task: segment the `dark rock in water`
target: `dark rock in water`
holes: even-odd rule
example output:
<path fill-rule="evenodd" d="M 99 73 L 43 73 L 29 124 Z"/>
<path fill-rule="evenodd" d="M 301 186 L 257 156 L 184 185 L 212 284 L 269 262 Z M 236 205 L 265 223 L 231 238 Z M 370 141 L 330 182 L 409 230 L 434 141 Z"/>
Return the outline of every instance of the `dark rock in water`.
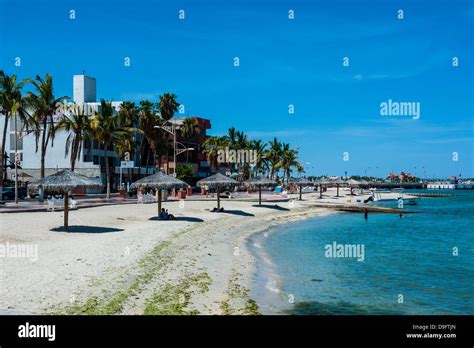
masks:
<path fill-rule="evenodd" d="M 310 280 L 313 282 L 322 282 L 322 279 L 316 279 L 314 278 Z"/>

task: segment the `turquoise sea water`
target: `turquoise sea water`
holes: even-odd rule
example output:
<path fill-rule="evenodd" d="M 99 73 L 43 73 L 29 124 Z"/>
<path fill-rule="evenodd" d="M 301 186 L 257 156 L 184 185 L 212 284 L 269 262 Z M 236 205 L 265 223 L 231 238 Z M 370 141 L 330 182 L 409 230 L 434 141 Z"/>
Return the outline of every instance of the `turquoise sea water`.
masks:
<path fill-rule="evenodd" d="M 474 191 L 449 191 L 452 197 L 418 198 L 418 205 L 406 208 L 420 213 L 406 215 L 401 219 L 396 214 L 370 214 L 367 220 L 360 214 L 336 214 L 278 226 L 249 239 L 249 245 L 259 260 L 251 294 L 258 302 L 263 313 L 318 314 L 474 314 Z M 334 242 L 341 244 L 358 244 L 364 247 L 364 261 L 360 262 L 355 258 L 330 258 L 325 256 L 325 246 Z M 458 248 L 458 256 L 453 256 L 454 248 Z"/>

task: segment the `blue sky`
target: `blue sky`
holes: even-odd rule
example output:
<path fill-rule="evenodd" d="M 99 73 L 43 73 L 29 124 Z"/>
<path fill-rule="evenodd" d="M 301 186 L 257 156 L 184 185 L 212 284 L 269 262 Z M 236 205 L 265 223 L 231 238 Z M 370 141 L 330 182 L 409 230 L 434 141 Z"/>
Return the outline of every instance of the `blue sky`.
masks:
<path fill-rule="evenodd" d="M 420 176 L 437 177 L 461 174 L 465 177 L 474 177 L 473 153 L 474 80 L 472 63 L 474 59 L 474 6 L 471 0 L 442 1 L 438 0 L 376 1 L 348 0 L 301 1 L 253 0 L 226 1 L 210 0 L 165 1 L 19 0 L 0 0 L 0 67 L 23 78 L 48 73 L 53 74 L 57 95 L 72 95 L 72 75 L 83 72 L 98 79 L 98 96 L 110 100 L 154 100 L 163 92 L 175 92 L 189 115 L 212 119 L 212 134 L 224 134 L 229 127 L 234 126 L 255 138 L 269 139 L 275 136 L 300 148 L 300 160 L 306 164 L 308 173 L 320 175 L 367 174 L 381 176 L 391 171 L 408 171 Z M 380 116 L 380 103 L 388 100 L 420 103 L 421 115 L 417 121 L 408 116 Z M 131 57 L 131 67 L 124 67 L 124 57 Z M 452 67 L 452 57 L 459 57 L 459 67 Z M 185 20 L 178 20 L 179 9 L 185 10 Z M 398 9 L 404 10 L 404 20 L 397 19 Z M 295 19 L 288 20 L 289 9 L 295 10 Z M 294 104 L 295 114 L 288 114 L 288 104 Z M 76 11 L 76 20 L 69 19 L 69 10 Z M 343 67 L 343 57 L 349 57 L 350 66 Z M 21 67 L 15 67 L 15 57 L 21 57 Z M 240 67 L 234 67 L 234 57 L 240 57 Z M 349 161 L 343 161 L 343 152 L 349 152 Z M 458 161 L 453 161 L 453 152 L 458 153 Z"/>

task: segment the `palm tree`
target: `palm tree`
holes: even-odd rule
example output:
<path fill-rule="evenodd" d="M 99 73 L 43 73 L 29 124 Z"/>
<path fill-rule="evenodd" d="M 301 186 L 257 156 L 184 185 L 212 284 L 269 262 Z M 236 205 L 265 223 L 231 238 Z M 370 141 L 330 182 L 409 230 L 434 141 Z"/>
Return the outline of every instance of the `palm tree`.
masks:
<path fill-rule="evenodd" d="M 153 165 L 161 166 L 161 156 L 168 153 L 169 145 L 169 138 L 155 127 L 159 126 L 163 126 L 165 122 L 155 111 L 155 104 L 145 100 L 140 102 L 139 113 L 138 111 L 139 121 L 139 127 L 140 129 L 147 146 L 142 142 L 141 146 L 142 158 L 145 158 L 145 165 L 149 166 L 150 151 L 155 162 L 157 157 L 158 159 L 158 163 L 154 162 Z"/>
<path fill-rule="evenodd" d="M 289 181 L 291 174 L 293 166 L 300 172 L 304 169 L 297 160 L 298 155 L 298 151 L 290 148 L 288 143 L 284 143 L 282 146 L 282 150 L 280 160 L 278 166 L 283 169 L 284 175 L 283 182 L 286 176 L 287 183 Z"/>
<path fill-rule="evenodd" d="M 0 149 L 0 200 L 2 199 L 3 185 L 5 178 L 6 171 L 4 167 L 5 159 L 4 157 L 5 153 L 5 146 L 7 138 L 8 122 L 12 116 L 18 115 L 26 130 L 28 130 L 28 126 L 33 123 L 26 110 L 26 106 L 25 97 L 22 97 L 21 90 L 25 84 L 31 81 L 30 79 L 26 79 L 19 82 L 18 83 L 16 75 L 9 76 L 2 70 L 0 70 L 0 112 L 5 117 L 3 126 L 2 141 L 2 146 Z M 12 146 L 10 143 L 10 150 Z"/>
<path fill-rule="evenodd" d="M 54 96 L 53 83 L 53 77 L 47 73 L 45 79 L 43 79 L 37 74 L 36 79 L 31 82 L 36 90 L 36 94 L 32 92 L 28 92 L 28 105 L 33 111 L 32 116 L 34 119 L 37 126 L 35 130 L 36 142 L 36 151 L 38 151 L 38 146 L 40 141 L 41 160 L 40 175 L 42 179 L 45 175 L 45 158 L 50 139 L 52 147 L 54 145 L 55 129 L 53 115 L 56 114 L 57 104 L 68 98 L 64 96 L 57 98 Z"/>
<path fill-rule="evenodd" d="M 181 136 L 185 138 L 192 138 L 196 133 L 199 127 L 195 119 L 191 117 L 186 117 L 188 118 L 185 118 L 182 125 L 180 126 L 179 131 Z"/>
<path fill-rule="evenodd" d="M 257 140 L 253 140 L 251 143 L 251 148 L 255 151 L 257 156 L 255 166 L 255 172 L 258 173 L 264 173 L 268 168 L 268 161 L 266 157 L 266 146 L 268 145 L 261 140 L 259 139 Z"/>
<path fill-rule="evenodd" d="M 176 111 L 177 111 L 180 104 L 176 101 L 177 97 L 175 94 L 171 93 L 164 93 L 163 95 L 159 96 L 159 102 L 157 103 L 157 107 L 160 113 L 162 118 L 167 121 L 171 119 Z"/>
<path fill-rule="evenodd" d="M 85 111 L 85 108 L 79 107 L 74 107 L 73 112 L 69 115 L 63 115 L 63 119 L 56 125 L 56 129 L 60 129 L 69 133 L 65 144 L 65 157 L 70 153 L 70 162 L 71 170 L 74 171 L 76 162 L 81 156 L 82 145 L 85 140 L 91 137 L 91 120 Z"/>
<path fill-rule="evenodd" d="M 220 164 L 218 161 L 218 151 L 222 149 L 225 145 L 226 141 L 224 137 L 214 136 L 209 136 L 203 143 L 202 148 L 203 146 L 203 153 L 207 156 L 207 160 L 209 164 L 212 171 L 218 170 Z"/>
<path fill-rule="evenodd" d="M 276 171 L 280 170 L 280 162 L 282 151 L 282 145 L 280 141 L 279 142 L 277 138 L 274 138 L 273 140 L 268 143 L 270 147 L 266 152 L 265 157 L 267 161 L 270 168 L 270 178 L 273 178 Z"/>
<path fill-rule="evenodd" d="M 107 199 L 109 199 L 111 190 L 110 179 L 110 173 L 109 158 L 107 152 L 115 147 L 116 143 L 123 141 L 124 138 L 134 136 L 131 128 L 121 126 L 119 114 L 114 115 L 112 105 L 111 103 L 101 99 L 101 103 L 100 112 L 96 112 L 91 121 L 91 128 L 94 139 L 103 146 L 105 161 L 105 165 L 107 189 Z"/>
<path fill-rule="evenodd" d="M 229 128 L 227 138 L 228 136 L 229 143 L 233 145 L 236 143 L 237 136 L 236 132 L 237 133 L 236 129 L 234 127 L 230 127 L 232 128 Z"/>
<path fill-rule="evenodd" d="M 135 127 L 137 123 L 139 120 L 139 107 L 138 109 L 134 102 L 128 102 L 126 101 L 121 104 L 119 112 L 119 117 L 120 115 L 122 125 L 125 127 Z"/>
<path fill-rule="evenodd" d="M 31 81 L 27 79 L 17 82 L 16 75 L 9 76 L 2 70 L 0 70 L 0 113 L 4 115 L 4 121 L 2 143 L 0 150 L 0 201 L 2 198 L 3 186 L 5 177 L 3 176 L 5 171 L 4 166 L 5 158 L 4 158 L 7 134 L 8 124 L 10 117 L 18 115 L 20 119 L 27 129 L 32 120 L 30 119 L 25 106 L 25 98 L 21 95 L 21 90 L 26 83 Z M 12 144 L 10 144 L 10 149 L 12 148 Z"/>

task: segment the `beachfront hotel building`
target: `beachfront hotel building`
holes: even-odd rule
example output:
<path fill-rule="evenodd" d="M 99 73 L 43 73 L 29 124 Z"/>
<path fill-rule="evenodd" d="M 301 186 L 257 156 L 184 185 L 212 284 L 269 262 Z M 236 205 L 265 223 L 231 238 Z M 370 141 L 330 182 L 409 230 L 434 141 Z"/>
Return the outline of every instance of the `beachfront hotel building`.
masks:
<path fill-rule="evenodd" d="M 199 133 L 189 140 L 178 137 L 178 141 L 188 147 L 193 147 L 195 151 L 189 151 L 178 156 L 177 162 L 189 163 L 193 168 L 195 178 L 208 176 L 209 166 L 201 150 L 201 146 L 207 136 L 206 132 L 211 126 L 210 121 L 199 117 L 193 117 L 199 126 Z M 36 141 L 34 133 L 22 132 L 23 126 L 18 120 L 17 128 L 18 132 L 17 149 L 20 165 L 19 173 L 23 173 L 29 181 L 40 177 L 40 167 L 41 155 L 40 150 L 36 151 Z M 103 147 L 95 141 L 87 140 L 82 144 L 81 156 L 76 162 L 74 171 L 91 177 L 101 177 L 105 183 L 105 157 Z M 94 113 L 100 111 L 100 104 L 97 100 L 96 89 L 96 79 L 83 74 L 73 76 L 73 100 L 76 104 L 81 105 Z M 64 131 L 56 131 L 54 143 L 50 139 L 45 159 L 45 176 L 53 174 L 60 169 L 70 168 L 70 157 L 65 155 L 65 144 L 69 134 Z M 7 157 L 6 178 L 14 180 L 15 134 L 14 116 L 9 122 L 5 150 Z M 157 169 L 153 166 L 139 168 L 140 154 L 137 150 L 133 158 L 129 158 L 136 164 L 133 168 L 122 169 L 123 174 L 127 181 L 136 180 L 147 175 L 154 174 Z M 120 166 L 121 158 L 113 151 L 107 151 L 107 156 L 114 175 L 112 186 L 116 188 L 119 184 Z M 162 169 L 170 173 L 174 172 L 173 157 L 171 153 L 168 160 L 165 155 L 161 160 Z M 117 113 L 122 105 L 122 101 L 112 101 L 113 112 Z M 172 122 L 179 126 L 185 118 L 172 118 Z M 59 114 L 52 117 L 55 122 L 59 122 L 63 115 Z M 4 116 L 0 114 L 0 125 L 4 122 Z M 137 142 L 141 140 L 137 138 Z"/>

